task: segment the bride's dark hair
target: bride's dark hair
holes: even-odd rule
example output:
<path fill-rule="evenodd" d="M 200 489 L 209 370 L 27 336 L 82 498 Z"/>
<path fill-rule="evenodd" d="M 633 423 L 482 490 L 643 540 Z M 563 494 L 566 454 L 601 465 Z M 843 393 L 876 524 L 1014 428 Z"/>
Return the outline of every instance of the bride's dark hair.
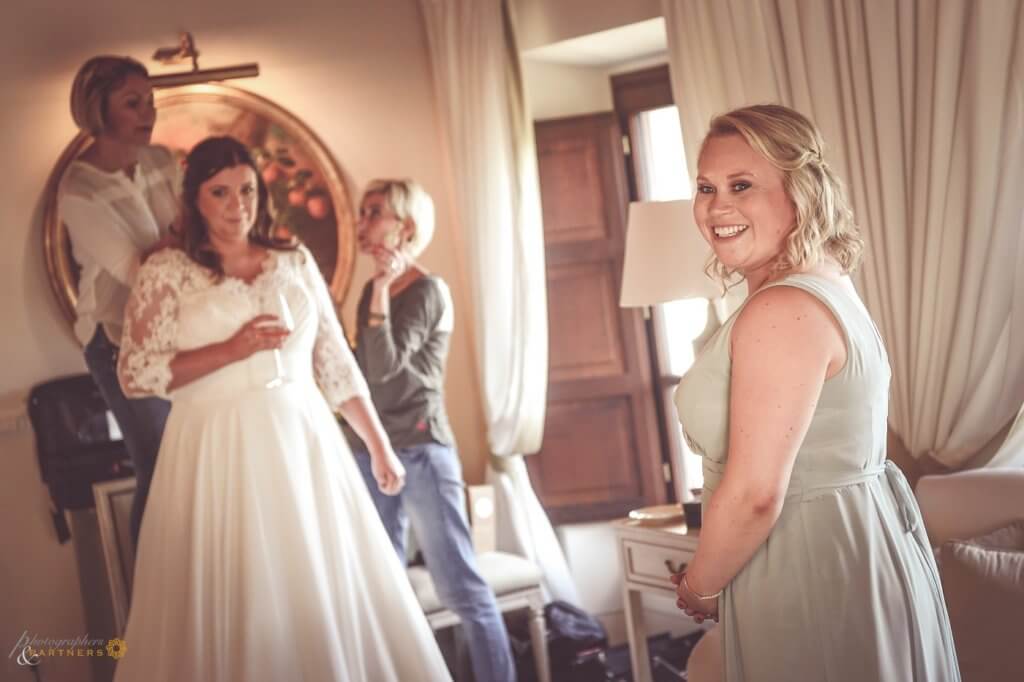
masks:
<path fill-rule="evenodd" d="M 235 138 L 224 136 L 207 138 L 196 145 L 187 156 L 182 196 L 182 248 L 191 259 L 221 276 L 225 275 L 219 254 L 210 243 L 208 227 L 198 208 L 198 197 L 200 186 L 222 170 L 240 165 L 246 165 L 252 168 L 256 176 L 258 196 L 257 216 L 254 224 L 248 235 L 250 242 L 269 248 L 280 250 L 296 250 L 300 243 L 295 237 L 281 238 L 273 235 L 274 220 L 270 210 L 268 189 L 251 156 L 245 146 Z"/>

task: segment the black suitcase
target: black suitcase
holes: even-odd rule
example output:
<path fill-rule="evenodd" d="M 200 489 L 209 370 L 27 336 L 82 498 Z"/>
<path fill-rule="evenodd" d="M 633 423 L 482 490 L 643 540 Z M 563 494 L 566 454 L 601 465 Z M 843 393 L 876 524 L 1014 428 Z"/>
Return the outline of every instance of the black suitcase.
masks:
<path fill-rule="evenodd" d="M 64 543 L 71 537 L 64 516 L 64 511 L 94 507 L 92 483 L 134 475 L 134 470 L 120 435 L 111 426 L 113 419 L 92 377 L 87 374 L 79 374 L 45 382 L 34 387 L 29 394 L 28 415 L 35 433 L 37 455 L 42 479 L 49 489 L 53 519 L 59 542 Z"/>

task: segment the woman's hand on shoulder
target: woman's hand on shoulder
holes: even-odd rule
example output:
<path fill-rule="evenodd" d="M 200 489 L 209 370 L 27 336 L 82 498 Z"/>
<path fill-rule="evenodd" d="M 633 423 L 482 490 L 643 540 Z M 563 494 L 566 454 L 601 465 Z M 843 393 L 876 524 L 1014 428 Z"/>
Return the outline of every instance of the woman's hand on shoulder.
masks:
<path fill-rule="evenodd" d="M 168 248 L 181 248 L 181 240 L 179 236 L 173 233 L 169 233 L 162 237 L 154 244 L 143 252 L 141 258 L 141 262 L 145 262 L 154 254 Z"/>

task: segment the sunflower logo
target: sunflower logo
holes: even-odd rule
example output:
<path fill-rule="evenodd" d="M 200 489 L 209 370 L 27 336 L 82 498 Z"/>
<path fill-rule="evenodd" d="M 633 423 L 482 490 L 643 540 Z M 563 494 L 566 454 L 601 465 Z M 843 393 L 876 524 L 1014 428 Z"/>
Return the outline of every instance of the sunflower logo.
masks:
<path fill-rule="evenodd" d="M 125 641 L 120 639 L 112 639 L 107 641 L 106 650 L 108 655 L 115 659 L 119 659 L 123 657 L 127 650 L 127 645 Z"/>

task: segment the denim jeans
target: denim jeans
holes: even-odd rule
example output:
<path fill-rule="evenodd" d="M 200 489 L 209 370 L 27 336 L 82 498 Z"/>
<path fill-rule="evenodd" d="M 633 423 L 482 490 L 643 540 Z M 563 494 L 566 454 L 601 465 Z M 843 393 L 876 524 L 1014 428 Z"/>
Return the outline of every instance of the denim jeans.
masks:
<path fill-rule="evenodd" d="M 137 546 L 143 513 L 165 424 L 170 408 L 170 402 L 155 397 L 136 399 L 127 398 L 120 387 L 117 375 L 119 348 L 110 341 L 104 331 L 102 325 L 98 325 L 95 334 L 84 350 L 86 364 L 106 403 L 116 419 L 135 470 L 137 486 L 130 517 L 130 531 L 133 544 Z"/>
<path fill-rule="evenodd" d="M 461 618 L 469 646 L 475 682 L 515 682 L 516 675 L 507 632 L 492 591 L 479 573 L 468 526 L 460 460 L 454 447 L 429 443 L 395 450 L 406 469 L 406 485 L 398 496 L 387 496 L 380 492 L 373 477 L 368 452 L 356 452 L 355 456 L 384 525 L 403 565 L 406 561 L 406 537 L 410 519 L 420 548 L 442 604 Z"/>

